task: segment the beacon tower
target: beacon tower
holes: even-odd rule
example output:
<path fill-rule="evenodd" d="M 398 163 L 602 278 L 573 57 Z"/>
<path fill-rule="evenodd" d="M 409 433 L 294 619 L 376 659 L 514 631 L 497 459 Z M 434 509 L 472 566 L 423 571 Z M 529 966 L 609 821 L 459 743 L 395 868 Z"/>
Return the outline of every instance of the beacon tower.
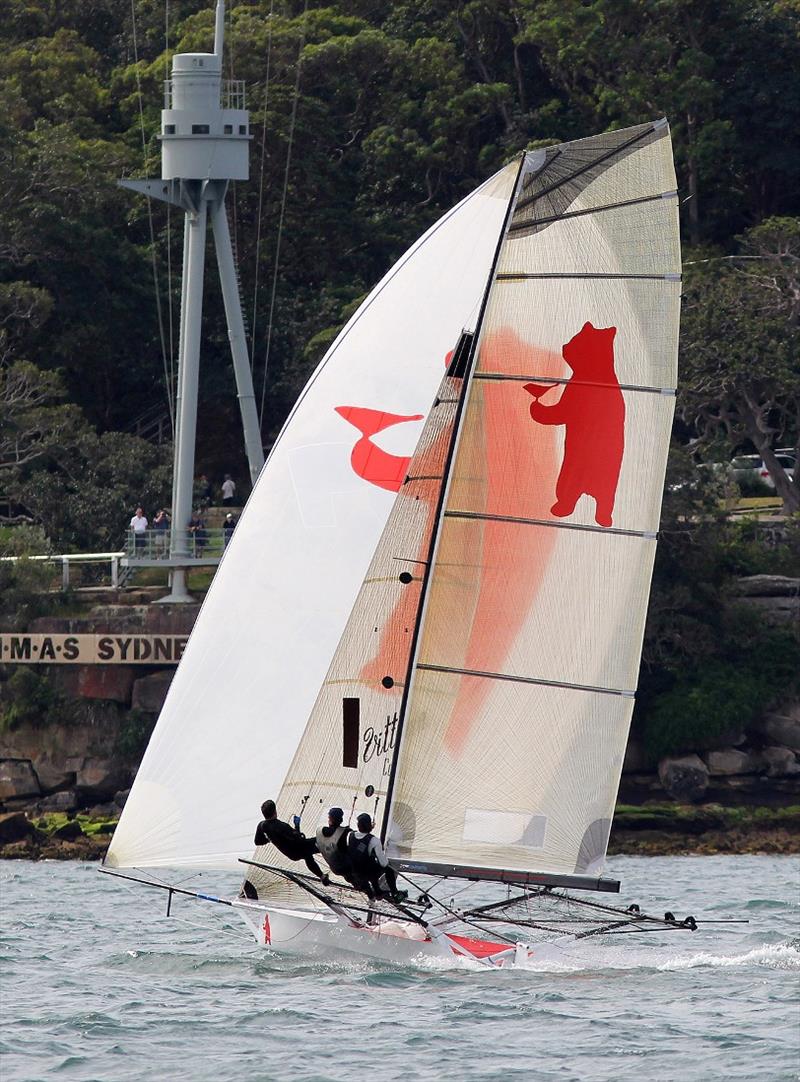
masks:
<path fill-rule="evenodd" d="M 214 53 L 183 53 L 173 56 L 171 78 L 165 84 L 165 106 L 162 112 L 162 178 L 158 180 L 120 180 L 121 186 L 180 207 L 184 212 L 184 233 L 172 506 L 172 526 L 170 552 L 171 592 L 163 601 L 179 602 L 191 600 L 186 589 L 186 568 L 192 564 L 187 528 L 192 508 L 206 232 L 211 221 L 251 478 L 254 484 L 264 460 L 242 313 L 240 293 L 224 200 L 230 180 L 249 180 L 249 114 L 245 108 L 244 81 L 222 81 L 225 0 L 216 3 Z"/>

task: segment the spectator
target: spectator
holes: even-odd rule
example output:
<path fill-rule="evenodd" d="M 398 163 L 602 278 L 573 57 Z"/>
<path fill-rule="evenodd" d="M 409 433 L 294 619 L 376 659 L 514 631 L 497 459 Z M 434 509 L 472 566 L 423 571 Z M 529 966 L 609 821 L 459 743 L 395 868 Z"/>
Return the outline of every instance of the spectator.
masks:
<path fill-rule="evenodd" d="M 187 530 L 194 557 L 202 557 L 203 551 L 207 542 L 207 536 L 204 523 L 201 517 L 201 512 L 198 508 L 193 514 L 189 522 Z"/>
<path fill-rule="evenodd" d="M 224 547 L 227 548 L 237 523 L 237 521 L 229 511 L 223 523 L 223 531 Z"/>
<path fill-rule="evenodd" d="M 194 486 L 196 501 L 200 508 L 206 508 L 210 506 L 212 502 L 212 491 L 210 483 L 206 475 L 204 474 L 199 477 Z"/>
<path fill-rule="evenodd" d="M 153 529 L 155 536 L 155 552 L 157 558 L 165 558 L 169 545 L 169 539 L 170 517 L 166 510 L 162 508 L 158 512 L 153 522 Z"/>
<path fill-rule="evenodd" d="M 134 543 L 134 554 L 139 555 L 143 554 L 146 543 L 148 524 L 148 519 L 146 518 L 142 507 L 137 507 L 134 515 L 130 521 L 130 530 L 132 531 Z"/>
<path fill-rule="evenodd" d="M 235 501 L 235 494 L 236 486 L 230 475 L 226 473 L 221 487 L 222 495 L 222 502 L 223 506 L 232 506 Z"/>

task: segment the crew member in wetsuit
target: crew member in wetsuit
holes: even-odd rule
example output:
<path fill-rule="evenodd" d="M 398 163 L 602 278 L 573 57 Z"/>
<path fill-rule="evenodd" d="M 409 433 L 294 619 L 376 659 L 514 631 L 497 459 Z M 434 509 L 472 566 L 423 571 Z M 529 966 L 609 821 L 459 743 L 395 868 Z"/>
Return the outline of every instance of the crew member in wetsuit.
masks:
<path fill-rule="evenodd" d="M 404 902 L 408 895 L 406 891 L 398 891 L 395 871 L 391 868 L 379 839 L 372 834 L 373 823 L 369 813 L 361 813 L 357 819 L 357 831 L 351 833 L 348 840 L 348 846 L 355 884 L 372 898 L 386 895 L 380 884 L 381 877 L 385 879 L 391 900 L 396 903 Z"/>
<path fill-rule="evenodd" d="M 276 806 L 274 800 L 266 800 L 260 808 L 265 819 L 257 825 L 254 841 L 257 846 L 271 843 L 287 858 L 294 861 L 303 860 L 310 871 L 326 885 L 329 879 L 312 856 L 318 851 L 314 838 L 308 838 L 297 829 L 289 824 L 277 818 Z"/>
<path fill-rule="evenodd" d="M 317 850 L 329 866 L 331 871 L 343 877 L 352 884 L 352 871 L 348 847 L 348 836 L 351 832 L 350 827 L 343 825 L 344 811 L 338 807 L 331 807 L 328 814 L 328 825 L 317 830 L 315 841 Z"/>

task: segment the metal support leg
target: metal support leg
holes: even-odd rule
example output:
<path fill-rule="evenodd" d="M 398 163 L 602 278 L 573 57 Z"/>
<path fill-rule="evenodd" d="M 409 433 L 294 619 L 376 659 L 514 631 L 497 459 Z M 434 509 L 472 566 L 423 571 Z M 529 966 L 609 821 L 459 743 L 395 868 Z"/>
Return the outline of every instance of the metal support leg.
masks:
<path fill-rule="evenodd" d="M 251 481 L 254 485 L 264 463 L 264 456 L 242 314 L 240 296 L 223 197 L 210 205 L 211 219 L 230 342 Z"/>
<path fill-rule="evenodd" d="M 170 554 L 173 559 L 189 557 L 186 532 L 192 509 L 202 306 L 204 270 L 204 257 L 207 217 L 207 202 L 201 196 L 197 213 L 186 212 L 185 221 L 180 340 L 176 413 L 176 441 Z M 186 590 L 186 569 L 176 567 L 171 574 L 171 594 L 162 600 L 172 602 L 189 602 L 193 600 Z"/>

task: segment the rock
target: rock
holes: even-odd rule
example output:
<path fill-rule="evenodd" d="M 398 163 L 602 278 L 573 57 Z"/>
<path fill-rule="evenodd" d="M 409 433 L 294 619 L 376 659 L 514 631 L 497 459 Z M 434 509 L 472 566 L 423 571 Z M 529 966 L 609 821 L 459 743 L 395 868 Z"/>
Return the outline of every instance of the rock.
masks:
<path fill-rule="evenodd" d="M 763 764 L 758 756 L 732 748 L 725 748 L 720 750 L 706 752 L 704 757 L 710 775 L 736 775 L 756 773 Z"/>
<path fill-rule="evenodd" d="M 133 708 L 152 713 L 157 713 L 161 710 L 174 674 L 174 671 L 162 671 L 136 680 L 133 686 L 132 701 Z"/>
<path fill-rule="evenodd" d="M 733 588 L 735 593 L 741 597 L 787 597 L 800 596 L 800 579 L 784 576 L 761 574 L 741 578 L 736 581 Z"/>
<path fill-rule="evenodd" d="M 31 838 L 38 838 L 42 836 L 35 826 L 31 823 L 23 813 L 18 811 L 8 814 L 0 815 L 0 844 L 5 844 Z"/>
<path fill-rule="evenodd" d="M 41 791 L 37 778 L 30 761 L 26 759 L 2 759 L 0 763 L 0 800 L 21 797 L 36 797 L 40 795 Z"/>
<path fill-rule="evenodd" d="M 762 750 L 761 757 L 767 768 L 767 777 L 784 777 L 800 774 L 800 765 L 794 752 L 789 747 L 767 747 Z"/>
<path fill-rule="evenodd" d="M 58 792 L 46 797 L 40 802 L 39 807 L 43 812 L 72 811 L 78 807 L 78 801 L 76 793 L 72 790 Z"/>
<path fill-rule="evenodd" d="M 32 765 L 42 792 L 46 793 L 73 785 L 75 781 L 75 769 L 65 769 L 65 763 L 54 763 L 46 753 L 33 760 Z"/>
<path fill-rule="evenodd" d="M 129 781 L 130 775 L 128 769 L 116 758 L 98 758 L 90 757 L 85 759 L 81 769 L 77 772 L 75 786 L 83 798 L 93 798 L 108 799 Z"/>
<path fill-rule="evenodd" d="M 52 832 L 51 837 L 57 838 L 63 840 L 73 840 L 84 835 L 80 824 L 75 820 L 71 820 L 56 829 Z"/>
<path fill-rule="evenodd" d="M 705 793 L 708 786 L 709 772 L 704 762 L 695 754 L 677 758 L 667 757 L 661 760 L 658 765 L 658 773 L 662 786 L 674 800 L 693 802 L 700 800 Z"/>
<path fill-rule="evenodd" d="M 767 738 L 773 743 L 782 745 L 796 752 L 800 752 L 800 717 L 793 717 L 789 714 L 770 714 L 760 720 L 756 726 L 757 731 Z"/>
<path fill-rule="evenodd" d="M 122 703 L 129 703 L 135 676 L 134 667 L 119 665 L 88 665 L 80 667 L 77 693 L 80 697 L 90 699 L 110 700 Z"/>
<path fill-rule="evenodd" d="M 114 794 L 113 802 L 119 810 L 120 809 L 124 808 L 125 804 L 130 793 L 130 789 L 124 789 L 126 790 L 121 790 Z"/>

